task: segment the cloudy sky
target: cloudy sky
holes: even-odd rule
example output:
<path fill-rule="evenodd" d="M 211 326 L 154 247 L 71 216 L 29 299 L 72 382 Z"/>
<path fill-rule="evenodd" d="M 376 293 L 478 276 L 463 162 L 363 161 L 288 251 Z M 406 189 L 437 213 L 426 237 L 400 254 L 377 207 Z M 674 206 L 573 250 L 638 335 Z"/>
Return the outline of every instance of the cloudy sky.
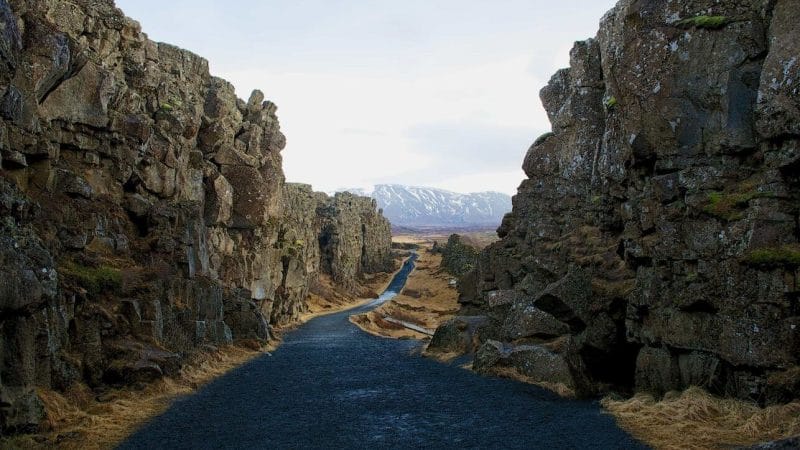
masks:
<path fill-rule="evenodd" d="M 556 69 L 566 66 L 572 42 L 595 35 L 600 17 L 615 4 L 613 0 L 227 0 L 116 0 L 117 5 L 129 16 L 139 21 L 150 38 L 184 47 L 207 58 L 213 74 L 231 81 L 242 99 L 257 88 L 278 105 L 278 115 L 288 143 L 283 153 L 287 180 L 310 183 L 318 190 L 370 186 L 381 182 L 437 187 L 462 192 L 493 190 L 513 194 L 524 175 L 519 167 L 530 142 L 550 128 L 537 93 Z"/>

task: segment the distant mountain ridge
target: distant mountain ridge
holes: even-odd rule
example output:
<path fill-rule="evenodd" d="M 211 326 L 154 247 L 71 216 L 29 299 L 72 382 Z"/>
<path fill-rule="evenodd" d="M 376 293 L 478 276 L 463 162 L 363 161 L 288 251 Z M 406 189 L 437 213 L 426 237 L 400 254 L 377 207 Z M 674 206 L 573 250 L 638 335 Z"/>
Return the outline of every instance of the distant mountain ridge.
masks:
<path fill-rule="evenodd" d="M 464 194 L 435 188 L 410 186 L 395 184 L 381 184 L 375 186 L 372 193 L 365 189 L 342 189 L 355 194 L 369 196 L 375 199 L 378 205 L 394 227 L 448 227 L 459 228 L 482 227 L 497 227 L 505 214 L 511 210 L 511 199 L 509 195 L 497 192 L 483 192 Z"/>

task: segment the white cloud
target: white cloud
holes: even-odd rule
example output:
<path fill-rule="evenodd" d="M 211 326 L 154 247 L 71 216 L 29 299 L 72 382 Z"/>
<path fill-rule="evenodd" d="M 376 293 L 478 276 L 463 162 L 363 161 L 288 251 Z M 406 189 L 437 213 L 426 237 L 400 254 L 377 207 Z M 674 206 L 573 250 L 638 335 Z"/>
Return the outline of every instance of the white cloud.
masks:
<path fill-rule="evenodd" d="M 432 182 L 428 184 L 430 186 L 465 193 L 487 191 L 492 191 L 503 192 L 511 195 L 516 194 L 516 189 L 525 177 L 524 172 L 520 169 L 504 171 L 476 173 L 467 175 L 459 175 L 447 178 L 438 182 Z M 508 188 L 509 184 L 514 186 L 510 191 Z"/>
<path fill-rule="evenodd" d="M 614 0 L 586 0 L 555 3 L 549 0 L 502 0 L 491 4 L 473 0 L 408 0 L 403 2 L 342 0 L 269 1 L 244 0 L 222 7 L 212 0 L 175 0 L 166 4 L 155 0 L 117 0 L 117 4 L 142 22 L 143 30 L 158 38 L 186 47 L 208 58 L 213 73 L 232 82 L 243 99 L 256 87 L 279 106 L 278 115 L 288 144 L 283 156 L 287 180 L 311 183 L 319 190 L 383 183 L 427 184 L 459 191 L 495 190 L 513 193 L 524 176 L 518 168 L 530 142 L 550 127 L 537 93 L 556 69 L 567 64 L 572 41 L 594 35 L 600 17 Z M 187 21 L 186 9 L 194 11 Z"/>
<path fill-rule="evenodd" d="M 457 164 L 463 170 L 481 171 L 499 165 L 518 167 L 528 145 L 547 122 L 538 100 L 538 87 L 543 83 L 527 72 L 528 58 L 519 57 L 505 61 L 436 69 L 413 77 L 396 77 L 332 72 L 316 73 L 272 73 L 266 68 L 224 72 L 219 75 L 246 89 L 236 93 L 246 99 L 251 88 L 259 87 L 279 105 L 278 115 L 288 143 L 284 155 L 284 169 L 289 180 L 311 182 L 317 189 L 328 190 L 347 185 L 362 185 L 372 181 L 416 184 L 430 182 L 430 176 L 421 178 L 414 175 L 440 171 L 442 175 L 451 175 L 446 166 L 458 160 L 479 163 L 469 168 Z M 505 178 L 492 183 L 496 190 L 512 193 L 519 181 Z M 484 148 L 474 148 L 475 143 L 465 142 L 465 137 L 475 137 Z M 493 136 L 485 130 L 509 130 L 509 136 L 497 133 Z M 508 137 L 518 137 L 516 143 L 509 143 Z M 512 157 L 503 161 L 491 161 L 504 156 Z"/>

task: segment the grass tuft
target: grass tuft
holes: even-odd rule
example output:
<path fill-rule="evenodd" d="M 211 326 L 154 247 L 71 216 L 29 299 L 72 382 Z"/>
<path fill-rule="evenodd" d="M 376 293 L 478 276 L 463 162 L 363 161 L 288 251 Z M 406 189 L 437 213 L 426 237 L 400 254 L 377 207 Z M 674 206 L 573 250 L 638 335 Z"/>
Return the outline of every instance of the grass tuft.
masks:
<path fill-rule="evenodd" d="M 677 22 L 677 26 L 690 27 L 694 27 L 708 29 L 718 29 L 723 27 L 730 21 L 726 16 L 717 16 L 699 15 L 694 17 L 688 18 Z"/>
<path fill-rule="evenodd" d="M 770 192 L 761 192 L 754 190 L 750 190 L 745 192 L 728 193 L 718 192 L 710 192 L 707 197 L 706 205 L 703 207 L 703 211 L 713 216 L 729 221 L 734 221 L 744 219 L 743 211 L 747 206 L 750 201 L 759 198 L 767 198 L 774 197 L 774 193 Z"/>
<path fill-rule="evenodd" d="M 104 291 L 110 291 L 119 289 L 122 284 L 122 275 L 120 270 L 114 268 L 106 265 L 101 265 L 97 267 L 89 267 L 70 261 L 59 267 L 59 273 L 67 277 L 75 280 L 79 285 L 85 289 L 92 295 L 96 295 Z"/>
<path fill-rule="evenodd" d="M 692 387 L 681 393 L 669 393 L 661 402 L 646 394 L 639 394 L 627 400 L 619 400 L 607 397 L 601 401 L 602 406 L 613 415 L 620 426 L 637 438 L 657 449 L 697 449 L 724 448 L 753 445 L 757 443 L 791 437 L 800 434 L 800 402 L 796 401 L 785 405 L 779 405 L 762 408 L 754 404 L 739 400 L 718 398 L 697 387 Z"/>
<path fill-rule="evenodd" d="M 568 398 L 576 398 L 576 394 L 574 390 L 563 383 L 559 382 L 556 383 L 552 382 L 538 380 L 523 374 L 511 367 L 492 367 L 489 371 L 490 374 L 498 377 L 516 380 L 521 382 L 538 386 L 553 392 L 561 397 Z"/>

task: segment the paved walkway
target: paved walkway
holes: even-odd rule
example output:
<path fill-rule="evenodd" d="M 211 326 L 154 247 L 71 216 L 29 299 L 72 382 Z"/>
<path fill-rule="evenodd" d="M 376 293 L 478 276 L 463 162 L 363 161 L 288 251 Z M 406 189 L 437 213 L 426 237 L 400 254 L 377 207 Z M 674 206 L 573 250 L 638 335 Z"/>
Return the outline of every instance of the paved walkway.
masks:
<path fill-rule="evenodd" d="M 177 401 L 166 413 L 150 422 L 119 447 L 123 449 L 189 449 L 412 448 L 611 449 L 644 448 L 614 425 L 612 417 L 602 413 L 596 402 L 564 400 L 542 389 L 514 381 L 481 377 L 457 367 L 446 365 L 415 355 L 420 343 L 379 338 L 367 334 L 348 322 L 348 315 L 376 307 L 377 301 L 361 308 L 314 319 L 286 336 L 282 345 L 270 356 L 265 355 L 212 382 L 193 395 Z M 408 266 L 387 291 L 399 291 L 410 271 Z M 384 301 L 394 294 L 387 292 L 379 301 Z"/>

